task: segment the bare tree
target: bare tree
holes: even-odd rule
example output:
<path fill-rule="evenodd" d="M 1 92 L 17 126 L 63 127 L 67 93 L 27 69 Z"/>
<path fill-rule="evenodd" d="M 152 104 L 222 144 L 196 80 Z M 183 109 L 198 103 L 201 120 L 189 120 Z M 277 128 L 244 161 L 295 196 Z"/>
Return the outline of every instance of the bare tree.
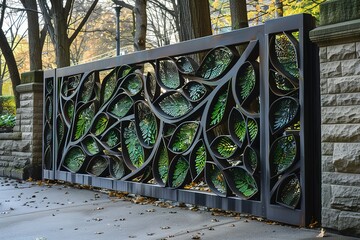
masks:
<path fill-rule="evenodd" d="M 238 29 L 246 27 L 248 27 L 248 22 L 247 11 L 246 0 L 230 0 L 230 5 L 231 19 L 232 29 Z"/>
<path fill-rule="evenodd" d="M 81 30 L 84 26 L 95 7 L 99 0 L 93 0 L 80 22 L 74 27 L 74 23 L 72 20 L 72 13 L 74 8 L 75 0 L 66 0 L 65 5 L 63 0 L 50 0 L 51 5 L 49 6 L 47 0 L 39 0 L 39 5 L 45 21 L 47 28 L 47 30 L 55 47 L 56 53 L 56 61 L 57 67 L 64 67 L 70 65 L 70 48 L 71 44 L 75 39 L 78 35 Z M 71 31 L 70 26 L 73 26 L 75 30 Z"/>
<path fill-rule="evenodd" d="M 134 10 L 135 14 L 135 27 L 134 44 L 134 48 L 136 51 L 145 50 L 146 48 L 146 39 L 147 21 L 147 17 L 146 6 L 147 0 L 135 0 L 135 6 Z"/>

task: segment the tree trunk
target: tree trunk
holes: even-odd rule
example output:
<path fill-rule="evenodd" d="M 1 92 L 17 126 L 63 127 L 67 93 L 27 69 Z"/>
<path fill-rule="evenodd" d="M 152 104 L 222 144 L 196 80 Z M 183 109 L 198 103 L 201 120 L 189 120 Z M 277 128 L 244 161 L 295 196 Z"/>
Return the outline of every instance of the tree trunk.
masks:
<path fill-rule="evenodd" d="M 134 43 L 134 47 L 135 51 L 145 50 L 146 48 L 146 37 L 147 23 L 147 19 L 146 6 L 147 0 L 136 0 L 134 9 L 135 15 L 135 28 Z"/>
<path fill-rule="evenodd" d="M 282 0 L 275 0 L 275 18 L 283 17 L 283 5 Z"/>
<path fill-rule="evenodd" d="M 8 66 L 8 69 L 12 83 L 12 86 L 15 98 L 16 106 L 18 108 L 20 104 L 19 94 L 16 90 L 16 85 L 17 87 L 20 83 L 20 76 L 18 70 L 16 61 L 12 50 L 9 45 L 6 37 L 2 29 L 0 29 L 0 48 L 2 52 Z"/>
<path fill-rule="evenodd" d="M 233 30 L 248 27 L 248 22 L 247 11 L 246 0 L 230 0 L 230 4 L 231 20 L 232 28 Z"/>
<path fill-rule="evenodd" d="M 42 46 L 39 27 L 39 20 L 37 10 L 37 5 L 36 0 L 21 0 L 21 1 L 23 5 L 27 9 L 28 31 L 29 50 L 30 62 L 30 70 L 37 70 L 42 69 Z"/>
<path fill-rule="evenodd" d="M 180 18 L 180 41 L 184 41 L 205 36 L 212 35 L 211 21 L 210 18 L 209 4 L 208 0 L 178 0 L 178 6 Z"/>
<path fill-rule="evenodd" d="M 56 63 L 58 68 L 69 66 L 70 66 L 70 42 L 68 36 L 67 29 L 68 27 L 65 10 L 62 4 L 63 1 L 52 1 L 54 13 L 53 22 L 54 20 L 54 29 L 55 35 L 54 37 L 56 49 Z"/>

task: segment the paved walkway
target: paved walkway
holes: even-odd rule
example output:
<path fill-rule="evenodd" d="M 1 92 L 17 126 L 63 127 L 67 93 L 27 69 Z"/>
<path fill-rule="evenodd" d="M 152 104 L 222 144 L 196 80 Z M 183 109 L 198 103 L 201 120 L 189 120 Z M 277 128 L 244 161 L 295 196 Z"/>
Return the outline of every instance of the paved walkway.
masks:
<path fill-rule="evenodd" d="M 60 240 L 125 239 L 217 239 L 223 240 L 228 239 L 318 239 L 319 229 L 312 230 L 280 225 L 237 214 L 227 214 L 196 208 L 175 206 L 171 203 L 135 196 L 125 196 L 120 198 L 104 192 L 73 188 L 67 185 L 21 182 L 0 177 L 0 239 L 9 240 Z M 326 239 L 355 239 L 328 233 Z"/>

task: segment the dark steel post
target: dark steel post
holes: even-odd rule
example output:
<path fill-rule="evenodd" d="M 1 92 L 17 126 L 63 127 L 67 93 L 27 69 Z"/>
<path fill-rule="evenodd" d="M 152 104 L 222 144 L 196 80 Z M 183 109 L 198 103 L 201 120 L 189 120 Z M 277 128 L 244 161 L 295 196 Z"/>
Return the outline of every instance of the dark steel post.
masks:
<path fill-rule="evenodd" d="M 121 6 L 117 6 L 115 7 L 114 7 L 116 14 L 116 55 L 119 56 L 120 54 L 120 12 L 122 7 Z"/>

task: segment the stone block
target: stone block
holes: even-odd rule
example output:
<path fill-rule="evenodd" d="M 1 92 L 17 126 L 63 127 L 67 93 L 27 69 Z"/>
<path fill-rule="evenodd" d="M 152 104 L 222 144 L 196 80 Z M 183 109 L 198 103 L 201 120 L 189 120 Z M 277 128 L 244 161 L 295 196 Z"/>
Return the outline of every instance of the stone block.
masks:
<path fill-rule="evenodd" d="M 350 59 L 354 59 L 356 55 L 355 51 L 356 49 L 356 44 L 354 43 L 350 43 L 346 44 L 342 44 L 329 46 L 327 48 L 327 57 L 328 61 L 336 61 Z"/>
<path fill-rule="evenodd" d="M 321 95 L 321 106 L 336 106 L 337 102 L 337 95 L 335 94 L 324 94 L 326 95 Z"/>
<path fill-rule="evenodd" d="M 356 173 L 360 174 L 360 143 L 335 143 L 334 146 L 334 151 L 333 158 L 335 170 L 338 172 L 355 173 Z"/>
<path fill-rule="evenodd" d="M 324 95 L 328 94 L 328 79 L 326 78 L 321 78 L 320 81 L 320 92 L 323 96 Z"/>
<path fill-rule="evenodd" d="M 352 60 L 346 60 L 342 61 L 341 65 L 342 67 L 342 76 L 348 76 L 359 75 L 360 73 L 360 59 L 356 59 Z"/>
<path fill-rule="evenodd" d="M 360 93 L 343 93 L 341 94 L 337 94 L 336 97 L 336 105 L 340 105 L 338 106 L 344 105 L 342 106 L 348 105 L 360 105 Z"/>
<path fill-rule="evenodd" d="M 31 71 L 29 72 L 25 72 L 21 74 L 21 84 L 38 83 L 43 83 L 43 71 Z"/>
<path fill-rule="evenodd" d="M 351 76 L 349 77 L 331 78 L 327 80 L 328 88 L 328 92 L 331 93 L 359 93 L 360 91 L 360 76 Z"/>
<path fill-rule="evenodd" d="M 360 42 L 356 42 L 356 58 L 360 58 Z"/>
<path fill-rule="evenodd" d="M 360 125 L 358 124 L 341 124 L 337 125 L 331 124 L 324 124 L 321 126 L 322 136 L 322 142 L 360 142 Z"/>
<path fill-rule="evenodd" d="M 33 95 L 35 94 L 32 93 L 24 93 L 20 94 L 20 101 L 32 100 L 33 99 Z"/>
<path fill-rule="evenodd" d="M 25 141 L 14 141 L 13 144 L 12 150 L 14 151 L 25 152 L 29 151 L 31 146 L 30 141 L 29 141 L 23 140 Z"/>
<path fill-rule="evenodd" d="M 331 185 L 326 184 L 322 184 L 321 188 L 322 190 L 322 195 L 321 193 L 322 201 L 322 206 L 327 208 L 331 208 L 330 203 L 331 203 L 330 200 L 332 195 L 331 190 Z"/>
<path fill-rule="evenodd" d="M 26 108 L 33 107 L 34 104 L 32 100 L 27 100 L 23 101 L 20 101 L 20 107 L 22 108 Z"/>
<path fill-rule="evenodd" d="M 320 6 L 320 25 L 327 25 L 332 24 L 349 21 L 355 19 L 359 19 L 360 17 L 360 2 L 357 0 L 333 0 L 331 1 L 326 1 L 322 4 Z"/>
<path fill-rule="evenodd" d="M 333 163 L 333 157 L 331 156 L 323 155 L 322 158 L 322 171 L 325 172 L 334 172 L 335 170 Z"/>
<path fill-rule="evenodd" d="M 320 47 L 319 50 L 319 58 L 321 63 L 323 62 L 327 62 L 327 48 L 325 47 Z"/>
<path fill-rule="evenodd" d="M 332 157 L 333 153 L 334 143 L 324 142 L 320 144 L 323 146 L 321 146 L 322 148 L 322 155 L 331 155 Z"/>
<path fill-rule="evenodd" d="M 322 211 L 322 226 L 326 228 L 330 228 L 336 230 L 338 229 L 338 219 L 341 211 L 329 208 L 324 208 L 323 206 Z"/>
<path fill-rule="evenodd" d="M 12 168 L 11 174 L 11 178 L 17 179 L 21 179 L 24 180 L 28 178 L 23 168 L 17 169 L 18 168 L 14 168 L 13 170 Z"/>
<path fill-rule="evenodd" d="M 321 108 L 322 116 L 321 116 L 323 125 L 324 124 L 329 124 L 334 123 L 332 124 L 339 123 L 337 124 L 356 123 L 360 123 L 360 110 L 359 106 L 338 106 L 336 107 L 323 107 Z"/>
<path fill-rule="evenodd" d="M 335 62 L 331 62 L 321 63 L 320 66 L 320 74 L 321 78 L 326 78 L 339 77 L 343 76 L 342 75 L 341 69 L 342 71 L 341 65 L 341 61 L 337 61 Z"/>
<path fill-rule="evenodd" d="M 338 218 L 338 225 L 339 223 L 338 230 L 342 233 L 347 235 L 358 236 L 356 237 L 360 236 L 360 213 L 348 212 L 342 211 L 344 212 L 341 212 Z"/>
<path fill-rule="evenodd" d="M 31 125 L 22 125 L 21 128 L 21 132 L 32 132 L 33 130 L 33 126 Z"/>
<path fill-rule="evenodd" d="M 358 174 L 345 173 L 333 172 L 323 172 L 322 175 L 322 183 L 325 184 L 337 185 L 350 186 L 360 187 L 360 178 Z"/>
<path fill-rule="evenodd" d="M 350 211 L 359 212 L 360 210 L 360 187 L 346 186 L 332 185 L 331 188 L 331 198 L 330 202 L 331 208 L 340 210 L 345 211 Z"/>

